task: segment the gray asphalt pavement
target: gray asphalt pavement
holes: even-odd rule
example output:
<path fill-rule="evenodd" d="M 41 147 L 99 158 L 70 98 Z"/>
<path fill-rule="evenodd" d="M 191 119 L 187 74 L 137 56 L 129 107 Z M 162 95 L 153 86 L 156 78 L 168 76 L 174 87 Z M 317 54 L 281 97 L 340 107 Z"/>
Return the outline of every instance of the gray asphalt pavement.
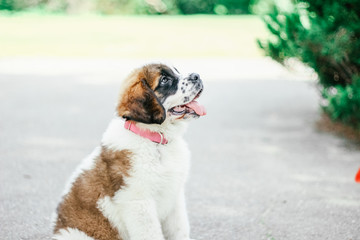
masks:
<path fill-rule="evenodd" d="M 353 179 L 360 164 L 360 149 L 355 144 L 328 133 L 319 132 L 315 126 L 319 116 L 317 91 L 312 81 L 292 81 L 274 78 L 229 80 L 225 78 L 205 82 L 205 91 L 200 100 L 207 108 L 208 115 L 191 123 L 186 135 L 192 154 L 192 164 L 191 175 L 187 185 L 187 201 L 192 230 L 192 237 L 201 240 L 281 239 L 298 240 L 307 239 L 360 240 L 360 184 L 356 184 Z M 107 67 L 105 73 L 91 76 L 84 71 L 66 74 L 43 75 L 34 73 L 22 73 L 0 72 L 0 240 L 32 239 L 41 240 L 50 238 L 50 219 L 66 181 L 78 163 L 98 145 L 102 134 L 113 114 L 120 83 L 114 75 L 110 79 Z M 209 66 L 209 71 L 215 71 L 213 67 Z M 234 65 L 233 71 L 240 70 Z"/>

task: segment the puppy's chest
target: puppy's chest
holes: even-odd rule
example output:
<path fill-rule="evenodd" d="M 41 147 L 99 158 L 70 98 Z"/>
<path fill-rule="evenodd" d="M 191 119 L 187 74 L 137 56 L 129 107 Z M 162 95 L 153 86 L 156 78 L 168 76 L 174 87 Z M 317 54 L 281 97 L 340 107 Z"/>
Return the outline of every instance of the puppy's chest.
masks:
<path fill-rule="evenodd" d="M 186 147 L 173 146 L 159 146 L 147 150 L 141 149 L 134 152 L 133 165 L 129 178 L 127 178 L 126 183 L 128 187 L 126 192 L 134 198 L 140 197 L 149 197 L 160 202 L 166 201 L 172 198 L 175 198 L 183 187 L 188 173 L 189 163 L 189 155 Z"/>
<path fill-rule="evenodd" d="M 137 155 L 134 160 L 135 162 L 133 171 L 136 173 L 132 176 L 141 181 L 147 185 L 151 185 L 153 189 L 156 186 L 163 188 L 167 186 L 179 184 L 185 179 L 188 171 L 189 163 L 189 158 L 187 154 L 187 149 L 183 148 L 168 148 L 163 146 L 159 146 L 149 151 L 139 151 Z"/>

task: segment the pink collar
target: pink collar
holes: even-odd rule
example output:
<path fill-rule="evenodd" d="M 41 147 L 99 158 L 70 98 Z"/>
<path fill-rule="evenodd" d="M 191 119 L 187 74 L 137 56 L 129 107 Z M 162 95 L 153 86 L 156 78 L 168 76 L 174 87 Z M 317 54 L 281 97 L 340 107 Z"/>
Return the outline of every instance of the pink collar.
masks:
<path fill-rule="evenodd" d="M 164 145 L 168 143 L 168 140 L 164 137 L 163 133 L 157 132 L 153 132 L 149 130 L 139 129 L 141 128 L 137 127 L 135 123 L 127 120 L 124 125 L 125 129 L 127 129 L 138 135 L 148 139 L 156 143 L 159 143 Z"/>

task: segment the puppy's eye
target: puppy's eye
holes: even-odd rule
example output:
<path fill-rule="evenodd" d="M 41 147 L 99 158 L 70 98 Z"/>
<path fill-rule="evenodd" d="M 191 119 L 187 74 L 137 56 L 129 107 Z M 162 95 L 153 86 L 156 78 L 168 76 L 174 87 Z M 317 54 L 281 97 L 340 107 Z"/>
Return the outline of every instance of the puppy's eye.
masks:
<path fill-rule="evenodd" d="M 160 81 L 160 84 L 163 85 L 164 85 L 171 81 L 168 77 L 162 77 Z"/>

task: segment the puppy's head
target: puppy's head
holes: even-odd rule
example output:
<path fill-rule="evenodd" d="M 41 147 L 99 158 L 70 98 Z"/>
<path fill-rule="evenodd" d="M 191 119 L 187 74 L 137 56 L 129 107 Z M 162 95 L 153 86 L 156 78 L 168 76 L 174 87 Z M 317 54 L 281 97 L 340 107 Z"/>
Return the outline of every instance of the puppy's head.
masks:
<path fill-rule="evenodd" d="M 184 76 L 180 74 L 176 68 L 172 68 L 162 64 L 150 64 L 137 69 L 124 81 L 122 91 L 117 109 L 118 115 L 128 120 L 150 124 L 162 124 L 166 119 L 172 121 L 179 121 L 183 119 L 196 118 L 206 114 L 205 108 L 195 101 L 200 95 L 203 90 L 203 84 L 198 74 L 194 73 Z"/>

